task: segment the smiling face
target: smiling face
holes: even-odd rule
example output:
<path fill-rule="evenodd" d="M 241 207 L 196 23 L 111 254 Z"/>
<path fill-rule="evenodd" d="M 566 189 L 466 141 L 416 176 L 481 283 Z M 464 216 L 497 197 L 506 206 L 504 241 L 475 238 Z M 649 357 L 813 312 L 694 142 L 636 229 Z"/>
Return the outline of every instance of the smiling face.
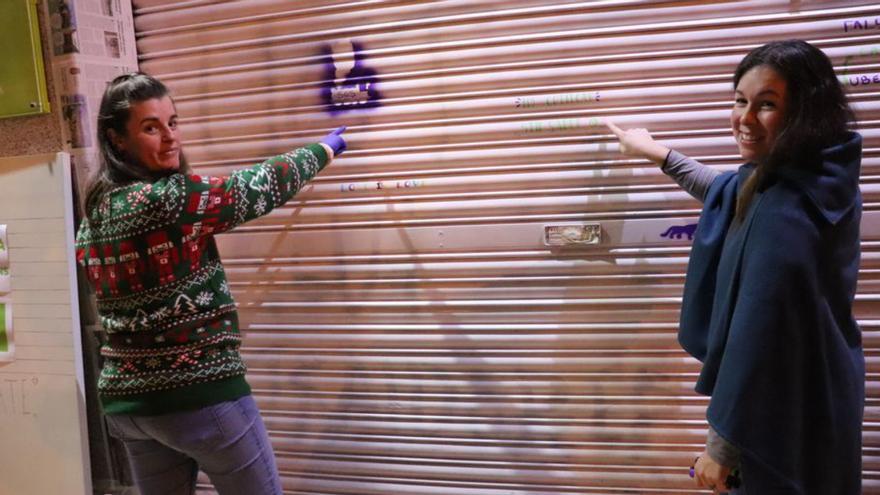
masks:
<path fill-rule="evenodd" d="M 731 125 L 740 153 L 744 160 L 760 164 L 764 162 L 769 156 L 774 144 L 784 128 L 788 96 L 787 83 L 775 70 L 765 65 L 760 65 L 751 69 L 742 76 L 735 90 L 735 102 L 731 116 Z"/>
<path fill-rule="evenodd" d="M 180 168 L 180 141 L 178 127 L 178 117 L 173 102 L 168 95 L 161 98 L 153 98 L 131 104 L 129 117 L 126 126 L 126 135 L 120 136 L 111 130 L 111 139 L 116 148 L 131 159 L 153 172 L 176 171 Z"/>

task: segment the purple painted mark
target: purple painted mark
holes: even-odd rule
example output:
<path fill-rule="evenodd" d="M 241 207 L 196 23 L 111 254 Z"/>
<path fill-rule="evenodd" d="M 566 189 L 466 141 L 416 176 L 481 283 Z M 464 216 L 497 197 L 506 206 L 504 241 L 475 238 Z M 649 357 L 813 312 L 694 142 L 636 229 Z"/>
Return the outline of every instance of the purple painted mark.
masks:
<path fill-rule="evenodd" d="M 421 179 L 409 179 L 411 180 L 395 181 L 384 181 L 361 183 L 348 183 L 340 185 L 340 192 L 349 192 L 371 190 L 402 189 L 406 189 L 422 187 L 426 184 L 426 181 Z"/>
<path fill-rule="evenodd" d="M 354 41 L 339 41 L 322 47 L 325 80 L 322 84 L 321 97 L 326 110 L 333 115 L 356 109 L 373 108 L 380 106 L 381 95 L 378 90 L 378 78 L 375 70 L 367 66 L 362 44 Z"/>
<path fill-rule="evenodd" d="M 880 73 L 875 73 L 871 75 L 851 76 L 841 76 L 841 82 L 848 85 L 855 86 L 873 84 L 880 84 Z"/>
<path fill-rule="evenodd" d="M 869 18 L 850 20 L 844 20 L 843 24 L 844 32 L 847 33 L 853 31 L 863 31 L 880 29 L 880 17 L 875 17 L 873 18 Z"/>
<path fill-rule="evenodd" d="M 683 226 L 671 226 L 664 232 L 660 234 L 661 237 L 665 237 L 669 239 L 681 239 L 685 234 L 689 240 L 693 240 L 693 235 L 698 224 L 688 224 Z"/>

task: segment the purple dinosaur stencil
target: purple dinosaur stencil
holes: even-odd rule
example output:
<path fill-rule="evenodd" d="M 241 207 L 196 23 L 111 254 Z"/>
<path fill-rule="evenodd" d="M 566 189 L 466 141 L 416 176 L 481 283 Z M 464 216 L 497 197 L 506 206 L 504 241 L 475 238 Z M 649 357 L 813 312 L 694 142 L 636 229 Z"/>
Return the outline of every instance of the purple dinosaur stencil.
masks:
<path fill-rule="evenodd" d="M 671 226 L 664 232 L 659 235 L 662 237 L 666 237 L 670 239 L 681 239 L 683 235 L 687 235 L 688 240 L 693 240 L 693 235 L 698 224 L 688 224 L 681 226 Z"/>

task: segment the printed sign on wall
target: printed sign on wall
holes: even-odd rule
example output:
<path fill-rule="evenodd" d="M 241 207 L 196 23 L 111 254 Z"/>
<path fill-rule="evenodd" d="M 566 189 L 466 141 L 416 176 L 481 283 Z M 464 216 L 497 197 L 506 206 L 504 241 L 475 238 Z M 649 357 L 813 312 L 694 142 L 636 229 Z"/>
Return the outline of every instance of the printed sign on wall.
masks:
<path fill-rule="evenodd" d="M 0 224 L 0 266 L 4 267 L 9 265 L 8 264 L 7 235 L 6 234 L 7 226 Z"/>
<path fill-rule="evenodd" d="M 77 22 L 74 2 L 67 0 L 49 0 L 48 7 L 50 23 L 52 30 L 52 42 L 54 56 L 72 53 L 76 53 L 80 51 L 80 46 L 77 30 Z"/>
<path fill-rule="evenodd" d="M 14 349 L 12 334 L 12 313 L 11 302 L 9 298 L 0 296 L 0 362 L 5 361 L 11 361 L 13 357 Z"/>
<path fill-rule="evenodd" d="M 6 225 L 0 225 L 0 361 L 8 361 L 12 360 L 13 352 L 11 300 L 8 296 L 10 289 L 9 262 L 7 235 L 7 230 Z"/>
<path fill-rule="evenodd" d="M 8 263 L 8 254 L 6 230 L 6 225 L 0 225 L 0 295 L 4 295 L 10 291 L 10 281 Z"/>

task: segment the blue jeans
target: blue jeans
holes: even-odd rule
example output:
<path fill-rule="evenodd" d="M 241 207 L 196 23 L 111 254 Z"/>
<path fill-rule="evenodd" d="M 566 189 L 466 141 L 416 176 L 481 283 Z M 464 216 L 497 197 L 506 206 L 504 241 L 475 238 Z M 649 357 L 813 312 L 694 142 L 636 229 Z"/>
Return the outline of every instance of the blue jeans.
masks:
<path fill-rule="evenodd" d="M 252 397 L 248 395 L 236 400 L 224 402 L 197 410 L 153 416 L 106 415 L 111 434 L 122 441 L 127 451 L 134 481 L 142 495 L 192 495 L 195 490 L 197 473 L 200 468 L 207 474 L 220 495 L 280 495 L 282 490 L 273 451 L 259 411 Z"/>

